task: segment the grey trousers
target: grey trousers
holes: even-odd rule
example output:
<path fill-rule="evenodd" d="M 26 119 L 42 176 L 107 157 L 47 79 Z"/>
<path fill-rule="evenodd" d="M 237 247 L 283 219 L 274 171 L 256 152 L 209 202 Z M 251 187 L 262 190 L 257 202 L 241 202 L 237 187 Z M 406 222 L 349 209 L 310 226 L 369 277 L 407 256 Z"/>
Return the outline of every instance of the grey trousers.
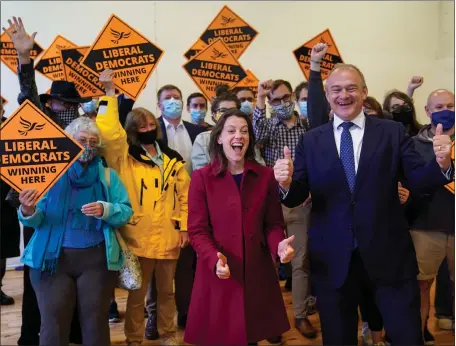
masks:
<path fill-rule="evenodd" d="M 311 203 L 290 209 L 282 205 L 283 214 L 287 230 L 288 237 L 294 235 L 295 239 L 291 244 L 295 252 L 294 256 L 291 262 L 292 272 L 292 299 L 294 316 L 298 319 L 306 318 L 308 314 L 308 306 L 310 295 L 310 274 L 309 261 L 307 249 L 308 241 L 307 231 L 309 226 L 310 219 Z"/>
<path fill-rule="evenodd" d="M 41 316 L 40 345 L 53 346 L 68 346 L 71 323 L 76 302 L 77 301 L 84 346 L 110 346 L 110 334 L 108 318 L 108 313 L 111 297 L 111 293 L 116 282 L 117 272 L 107 270 L 106 252 L 104 243 L 97 246 L 85 249 L 62 248 L 58 262 L 56 274 L 51 274 L 35 269 L 30 269 L 30 277 L 32 285 L 35 291 Z"/>

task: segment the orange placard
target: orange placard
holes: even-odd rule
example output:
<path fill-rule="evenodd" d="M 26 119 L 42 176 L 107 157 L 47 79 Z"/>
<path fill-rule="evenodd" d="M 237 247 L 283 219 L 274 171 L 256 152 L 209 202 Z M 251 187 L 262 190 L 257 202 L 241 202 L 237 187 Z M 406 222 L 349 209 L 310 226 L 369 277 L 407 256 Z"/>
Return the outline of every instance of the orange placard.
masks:
<path fill-rule="evenodd" d="M 111 16 L 93 44 L 82 60 L 82 64 L 98 76 L 104 70 L 109 68 L 115 72 L 114 79 L 114 83 L 119 90 L 136 100 L 164 53 L 164 51 L 150 41 L 130 26 L 113 14 Z"/>
<path fill-rule="evenodd" d="M 231 88 L 243 79 L 247 74 L 238 61 L 232 54 L 228 48 L 220 38 L 199 53 L 190 61 L 183 65 L 190 77 L 197 85 L 203 94 L 210 100 L 215 96 L 215 87 L 219 84 L 226 84 Z"/>
<path fill-rule="evenodd" d="M 448 190 L 454 194 L 455 194 L 455 187 L 454 174 L 453 177 L 453 181 L 448 184 L 445 186 Z M 453 140 L 451 151 L 452 158 L 453 164 L 453 168 L 455 164 L 455 143 Z"/>
<path fill-rule="evenodd" d="M 87 47 L 78 47 L 70 49 L 61 49 L 61 58 L 66 81 L 73 82 L 81 97 L 97 97 L 105 95 L 105 91 L 103 86 L 96 75 L 81 64 L 81 62 L 84 56 L 88 51 L 90 47 L 86 46 Z"/>
<path fill-rule="evenodd" d="M 329 29 L 327 29 L 299 47 L 293 51 L 295 57 L 306 79 L 309 80 L 310 68 L 310 63 L 311 51 L 313 47 L 318 43 L 325 43 L 328 45 L 328 49 L 327 53 L 320 63 L 322 80 L 324 80 L 328 77 L 329 73 L 334 67 L 335 64 L 340 63 L 344 63 L 338 49 L 332 36 Z"/>
<path fill-rule="evenodd" d="M 246 70 L 246 74 L 248 75 L 232 88 L 242 87 L 246 87 L 252 90 L 254 94 L 255 100 L 257 97 L 258 87 L 259 83 L 259 79 L 255 76 L 251 70 Z"/>
<path fill-rule="evenodd" d="M 187 59 L 191 59 L 208 45 L 212 44 L 217 39 L 221 38 L 230 50 L 233 55 L 238 59 L 257 36 L 258 32 L 254 29 L 238 15 L 225 5 L 222 9 L 216 16 L 196 42 L 192 46 L 184 55 Z"/>
<path fill-rule="evenodd" d="M 58 35 L 49 47 L 43 54 L 40 60 L 35 64 L 35 69 L 43 75 L 53 81 L 60 80 L 64 80 L 64 76 L 63 69 L 60 52 L 61 48 L 62 49 L 74 48 L 78 46 L 62 36 Z"/>
<path fill-rule="evenodd" d="M 0 59 L 13 73 L 17 74 L 17 70 L 18 62 L 17 52 L 12 41 L 9 37 L 5 31 L 0 37 L 0 41 L 1 49 Z M 30 58 L 35 59 L 43 52 L 43 48 L 34 40 L 34 45 L 30 53 Z"/>
<path fill-rule="evenodd" d="M 71 138 L 55 123 L 31 102 L 27 100 L 3 123 L 0 129 L 1 133 L 0 142 L 0 178 L 18 192 L 31 188 L 38 189 L 38 200 L 50 189 L 80 155 L 84 149 Z"/>

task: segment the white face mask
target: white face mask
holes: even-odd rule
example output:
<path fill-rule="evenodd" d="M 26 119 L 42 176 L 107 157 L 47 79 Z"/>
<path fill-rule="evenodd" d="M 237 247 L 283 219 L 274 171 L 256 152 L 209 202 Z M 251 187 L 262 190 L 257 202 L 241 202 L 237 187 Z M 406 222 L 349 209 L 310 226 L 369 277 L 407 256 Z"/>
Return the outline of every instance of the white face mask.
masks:
<path fill-rule="evenodd" d="M 165 100 L 162 102 L 163 106 L 163 114 L 168 117 L 174 119 L 178 118 L 182 115 L 182 111 L 183 105 L 181 100 L 177 100 L 177 99 L 172 98 L 170 99 Z"/>

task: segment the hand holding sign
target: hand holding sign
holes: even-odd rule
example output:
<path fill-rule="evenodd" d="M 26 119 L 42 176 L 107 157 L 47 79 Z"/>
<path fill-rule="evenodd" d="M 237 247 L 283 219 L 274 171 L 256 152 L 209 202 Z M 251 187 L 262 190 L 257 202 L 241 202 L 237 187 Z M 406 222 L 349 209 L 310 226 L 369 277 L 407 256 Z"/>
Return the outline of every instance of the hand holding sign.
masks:
<path fill-rule="evenodd" d="M 102 84 L 106 92 L 106 96 L 114 96 L 115 94 L 115 86 L 113 82 L 114 72 L 114 71 L 110 69 L 105 69 L 107 70 L 102 71 L 99 77 L 99 80 Z"/>
<path fill-rule="evenodd" d="M 293 172 L 293 163 L 291 159 L 291 151 L 286 145 L 284 148 L 284 159 L 277 160 L 274 166 L 274 174 L 276 180 L 283 189 L 288 190 L 291 184 Z"/>
<path fill-rule="evenodd" d="M 443 129 L 441 124 L 438 124 L 435 132 L 435 136 L 433 138 L 433 144 L 434 152 L 436 156 L 436 160 L 440 167 L 442 172 L 446 172 L 451 165 L 451 154 L 452 142 L 449 136 L 443 134 Z"/>
<path fill-rule="evenodd" d="M 35 189 L 23 189 L 19 194 L 19 200 L 21 204 L 21 210 L 23 215 L 25 216 L 29 216 L 34 214 L 36 201 L 38 195 L 38 191 Z"/>
<path fill-rule="evenodd" d="M 281 263 L 286 263 L 290 262 L 294 255 L 294 250 L 290 245 L 290 243 L 295 239 L 294 235 L 290 237 L 281 241 L 278 246 L 278 254 L 280 258 Z"/>
<path fill-rule="evenodd" d="M 325 56 L 328 50 L 328 45 L 325 43 L 318 43 L 312 48 L 311 55 L 311 61 L 318 63 L 322 62 L 321 61 Z"/>
<path fill-rule="evenodd" d="M 227 259 L 222 253 L 218 252 L 217 254 L 218 260 L 216 266 L 216 275 L 221 279 L 228 279 L 230 276 L 230 271 L 229 267 L 227 263 Z"/>
<path fill-rule="evenodd" d="M 37 33 L 38 32 L 34 32 L 31 37 L 27 34 L 23 23 L 21 18 L 17 19 L 16 17 L 13 17 L 13 23 L 10 19 L 8 22 L 10 26 L 7 31 L 3 26 L 3 29 L 7 34 L 12 41 L 17 52 L 21 64 L 26 64 L 30 63 L 30 52 L 34 46 L 34 40 Z"/>

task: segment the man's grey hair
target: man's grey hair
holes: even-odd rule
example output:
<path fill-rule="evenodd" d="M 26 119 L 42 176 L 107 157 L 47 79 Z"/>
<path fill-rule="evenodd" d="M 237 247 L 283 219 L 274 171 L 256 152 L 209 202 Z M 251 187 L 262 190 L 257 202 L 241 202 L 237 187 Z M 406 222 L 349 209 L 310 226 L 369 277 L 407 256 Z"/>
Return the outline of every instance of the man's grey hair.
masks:
<path fill-rule="evenodd" d="M 82 131 L 86 132 L 91 135 L 98 136 L 98 142 L 97 147 L 101 147 L 102 143 L 101 138 L 101 133 L 95 121 L 87 117 L 80 116 L 74 120 L 65 128 L 65 132 L 67 132 L 69 136 L 74 139 L 77 134 Z"/>

